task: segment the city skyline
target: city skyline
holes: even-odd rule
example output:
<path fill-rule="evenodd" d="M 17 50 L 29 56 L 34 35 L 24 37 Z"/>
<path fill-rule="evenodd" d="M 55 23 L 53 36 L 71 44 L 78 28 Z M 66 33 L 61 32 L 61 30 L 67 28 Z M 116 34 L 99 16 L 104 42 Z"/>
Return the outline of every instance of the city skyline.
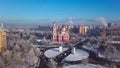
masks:
<path fill-rule="evenodd" d="M 0 21 L 12 23 L 34 23 L 34 22 L 38 23 L 47 24 L 52 21 L 57 21 L 59 23 L 63 23 L 64 19 L 69 19 L 67 18 L 72 17 L 74 19 L 79 19 L 79 21 L 85 23 L 83 22 L 84 20 L 86 24 L 90 24 L 92 19 L 93 20 L 94 20 L 98 18 L 104 18 L 108 21 L 106 22 L 113 21 L 119 21 L 120 19 L 120 13 L 119 15 L 120 10 L 119 5 L 120 7 L 120 1 L 118 0 L 1 0 L 0 3 Z M 74 23 L 77 23 L 78 21 L 77 22 Z M 94 22 L 96 22 L 95 20 Z"/>

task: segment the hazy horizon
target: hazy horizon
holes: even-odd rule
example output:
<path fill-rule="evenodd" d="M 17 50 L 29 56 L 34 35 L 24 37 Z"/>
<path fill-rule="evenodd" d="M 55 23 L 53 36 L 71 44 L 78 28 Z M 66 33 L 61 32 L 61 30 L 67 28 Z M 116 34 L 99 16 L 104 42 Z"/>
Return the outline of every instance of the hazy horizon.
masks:
<path fill-rule="evenodd" d="M 1 23 L 2 23 L 6 26 L 18 26 L 22 27 L 20 26 L 24 27 L 28 27 L 31 26 L 29 27 L 42 26 L 46 26 L 53 25 L 53 22 L 55 21 L 48 19 L 50 20 L 43 20 L 39 21 L 41 20 L 37 21 L 39 20 L 35 21 L 31 21 L 17 20 L 12 20 L 14 21 L 10 20 L 6 21 L 1 21 Z M 91 19 L 73 19 L 72 24 L 74 25 L 78 25 L 82 24 L 87 25 L 102 25 L 103 21 L 100 19 L 101 20 Z M 56 21 L 55 22 L 59 25 L 65 24 L 68 25 L 69 23 L 69 19 L 62 19 L 64 20 Z M 107 24 L 110 23 L 116 24 L 120 25 L 120 20 L 115 21 L 113 20 L 114 21 L 109 21 L 105 20 L 105 21 Z"/>
<path fill-rule="evenodd" d="M 88 24 L 101 24 L 95 22 L 104 22 L 109 23 L 107 22 L 115 21 L 120 22 L 120 5 L 120 1 L 118 0 L 0 0 L 0 22 L 11 24 L 14 23 L 18 25 L 21 24 L 27 25 L 28 24 L 35 25 L 33 24 L 49 25 L 54 21 L 55 21 L 59 24 L 65 23 L 64 24 L 68 23 L 69 16 L 70 17 L 72 17 L 73 21 L 73 24 L 83 24 L 81 23 Z M 73 20 L 75 19 L 77 19 L 78 20 Z"/>

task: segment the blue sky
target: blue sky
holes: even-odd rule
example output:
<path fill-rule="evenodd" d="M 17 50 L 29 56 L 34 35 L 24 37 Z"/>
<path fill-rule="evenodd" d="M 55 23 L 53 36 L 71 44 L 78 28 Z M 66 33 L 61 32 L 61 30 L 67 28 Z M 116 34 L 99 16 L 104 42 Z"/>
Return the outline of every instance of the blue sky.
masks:
<path fill-rule="evenodd" d="M 74 18 L 75 19 L 81 19 L 79 18 L 88 19 L 92 19 L 100 17 L 103 17 L 108 20 L 120 20 L 120 0 L 0 0 L 0 19 L 3 20 L 33 20 L 47 19 L 58 20 L 66 19 L 70 17 Z"/>

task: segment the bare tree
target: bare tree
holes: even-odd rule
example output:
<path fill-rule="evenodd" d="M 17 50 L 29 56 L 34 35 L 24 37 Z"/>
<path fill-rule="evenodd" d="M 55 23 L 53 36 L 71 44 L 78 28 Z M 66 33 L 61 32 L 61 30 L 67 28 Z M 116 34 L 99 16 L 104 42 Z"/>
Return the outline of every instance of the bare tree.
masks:
<path fill-rule="evenodd" d="M 57 68 L 57 64 L 53 59 L 49 59 L 47 64 L 48 66 L 48 68 Z"/>
<path fill-rule="evenodd" d="M 86 65 L 88 64 L 88 59 L 83 59 L 82 62 L 85 66 Z"/>

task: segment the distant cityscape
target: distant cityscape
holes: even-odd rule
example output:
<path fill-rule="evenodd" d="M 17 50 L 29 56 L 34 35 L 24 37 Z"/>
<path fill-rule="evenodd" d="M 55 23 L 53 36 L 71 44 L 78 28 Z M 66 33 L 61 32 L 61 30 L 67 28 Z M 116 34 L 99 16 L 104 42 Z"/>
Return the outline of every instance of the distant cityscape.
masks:
<path fill-rule="evenodd" d="M 1 23 L 0 32 L 0 39 L 1 37 L 0 44 L 0 52 L 3 54 L 9 55 L 9 61 L 13 63 L 14 62 L 18 61 L 27 65 L 22 65 L 23 67 L 27 68 L 44 68 L 42 67 L 49 68 L 62 68 L 71 66 L 72 63 L 77 64 L 91 64 L 87 66 L 93 66 L 94 64 L 98 64 L 94 66 L 97 67 L 103 68 L 102 67 L 111 68 L 115 67 L 117 68 L 120 66 L 119 61 L 120 63 L 120 56 L 119 51 L 120 39 L 119 34 L 120 36 L 120 25 L 115 23 L 110 23 L 102 22 L 101 25 L 86 25 L 84 24 L 74 25 L 72 20 L 70 19 L 68 24 L 64 24 L 58 25 L 58 23 L 56 22 L 52 22 L 51 21 L 52 25 L 44 26 L 39 25 L 36 27 L 8 27 L 4 27 L 3 23 Z M 24 50 L 25 49 L 27 49 L 28 48 L 30 48 L 35 51 L 28 50 L 30 49 L 27 50 L 28 54 Z M 14 53 L 18 53 L 20 55 L 16 57 L 15 57 Z M 24 54 L 25 57 L 23 57 L 22 56 L 21 52 L 24 52 L 26 53 Z M 26 58 L 27 59 L 23 61 L 20 61 L 20 60 Z M 12 56 L 14 56 L 13 58 L 18 60 L 12 60 Z M 21 64 L 19 63 L 17 63 L 19 67 L 19 64 L 21 67 Z M 3 61 L 9 62 L 7 60 L 7 59 Z M 3 63 L 3 67 L 5 64 L 7 63 Z M 11 65 L 5 65 L 9 67 Z M 21 51 L 21 48 L 22 48 L 23 51 Z M 28 60 L 26 57 L 28 57 L 29 58 Z M 29 56 L 25 56 L 26 55 L 28 55 Z M 2 54 L 1 57 L 3 56 Z M 18 58 L 19 58 L 21 59 L 17 59 Z M 28 62 L 26 63 L 23 62 Z"/>
<path fill-rule="evenodd" d="M 0 0 L 0 68 L 120 68 L 120 0 Z"/>

